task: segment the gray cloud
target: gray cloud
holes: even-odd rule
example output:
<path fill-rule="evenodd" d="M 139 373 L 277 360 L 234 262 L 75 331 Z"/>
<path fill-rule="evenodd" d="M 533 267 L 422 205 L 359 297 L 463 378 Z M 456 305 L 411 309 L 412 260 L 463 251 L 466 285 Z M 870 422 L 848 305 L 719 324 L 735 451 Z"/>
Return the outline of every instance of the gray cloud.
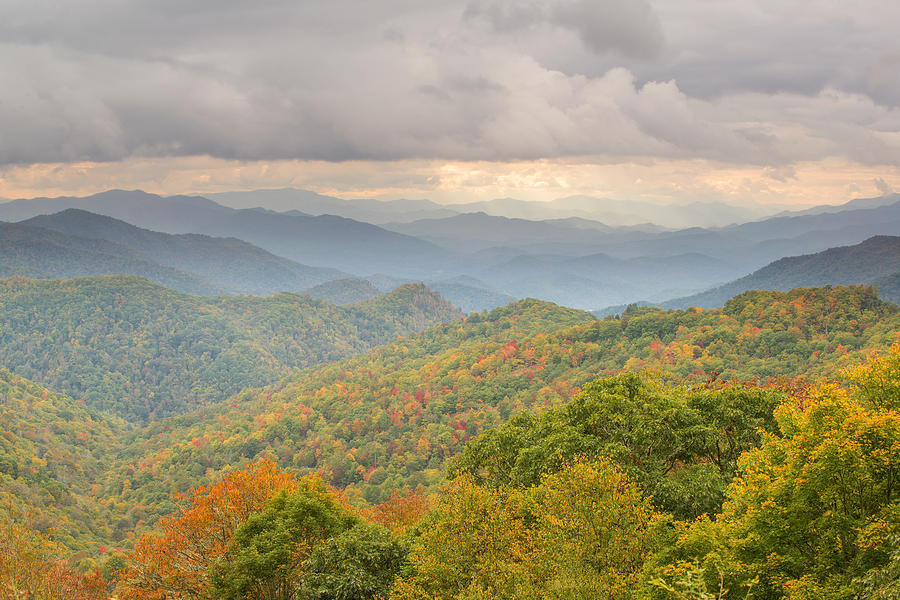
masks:
<path fill-rule="evenodd" d="M 663 34 L 655 12 L 647 0 L 561 0 L 540 2 L 532 0 L 493 0 L 489 2 L 473 2 L 468 5 L 464 14 L 467 20 L 485 19 L 496 32 L 517 35 L 531 33 L 546 35 L 548 28 L 558 27 L 576 34 L 588 50 L 596 54 L 615 53 L 622 56 L 637 58 L 647 58 L 657 56 L 663 45 Z"/>
<path fill-rule="evenodd" d="M 889 195 L 893 193 L 893 187 L 889 184 L 882 178 L 876 178 L 873 182 L 877 190 L 883 195 Z"/>
<path fill-rule="evenodd" d="M 703 158 L 771 166 L 772 178 L 785 177 L 784 164 L 837 156 L 871 164 L 900 164 L 900 48 L 890 25 L 900 20 L 900 9 L 893 1 L 869 0 L 866 7 L 833 1 L 817 3 L 765 0 L 719 3 L 697 0 L 573 0 L 473 3 L 415 0 L 313 2 L 217 0 L 77 0 L 54 4 L 9 0 L 0 5 L 0 163 L 112 161 L 129 156 L 207 155 L 240 159 L 304 158 L 324 160 L 430 158 L 499 160 L 585 155 Z"/>
<path fill-rule="evenodd" d="M 598 2 L 594 0 L 578 0 L 557 5 L 552 12 L 553 22 L 576 31 L 587 47 L 597 53 L 619 51 L 626 56 L 638 58 L 649 58 L 657 56 L 663 48 L 663 36 L 658 18 L 648 2 L 644 0 L 608 0 L 604 2 Z"/>

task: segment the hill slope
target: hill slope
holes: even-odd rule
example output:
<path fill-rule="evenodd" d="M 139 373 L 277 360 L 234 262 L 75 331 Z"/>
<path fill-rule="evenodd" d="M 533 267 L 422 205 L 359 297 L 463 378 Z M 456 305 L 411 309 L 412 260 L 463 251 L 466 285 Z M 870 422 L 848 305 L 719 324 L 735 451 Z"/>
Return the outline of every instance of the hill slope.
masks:
<path fill-rule="evenodd" d="M 589 380 L 625 369 L 658 369 L 704 382 L 709 378 L 758 380 L 833 373 L 866 348 L 886 348 L 896 341 L 900 317 L 895 306 L 879 301 L 871 288 L 838 288 L 774 292 L 749 292 L 731 300 L 724 309 L 676 311 L 642 309 L 617 319 L 595 320 L 591 315 L 532 300 L 517 302 L 489 313 L 427 331 L 342 362 L 303 371 L 267 388 L 242 394 L 193 414 L 150 425 L 123 454 L 123 460 L 137 469 L 129 502 L 152 505 L 184 483 L 177 475 L 190 465 L 211 465 L 214 469 L 262 454 L 279 458 L 284 466 L 322 473 L 336 486 L 347 487 L 349 497 L 377 502 L 397 487 L 436 484 L 446 459 L 458 452 L 469 438 L 505 421 L 514 411 L 563 404 Z M 159 478 L 172 477 L 174 488 L 159 489 Z"/>
<path fill-rule="evenodd" d="M 44 532 L 53 528 L 56 538 L 73 550 L 94 550 L 93 544 L 121 538 L 135 523 L 125 520 L 117 530 L 104 524 L 115 522 L 117 514 L 121 516 L 114 506 L 103 507 L 91 488 L 108 469 L 121 446 L 124 429 L 118 421 L 104 418 L 77 401 L 49 390 L 0 368 L 0 514 L 10 504 L 27 515 L 29 527 Z"/>
<path fill-rule="evenodd" d="M 258 295 L 266 295 L 282 291 L 298 291 L 314 285 L 342 277 L 344 274 L 337 270 L 311 267 L 277 256 L 241 240 L 194 234 L 173 235 L 142 229 L 120 220 L 77 209 L 68 209 L 58 213 L 31 218 L 20 224 L 54 230 L 72 236 L 109 241 L 131 249 L 158 263 L 190 273 L 214 284 L 229 293 L 248 293 Z"/>
<path fill-rule="evenodd" d="M 35 277 L 64 278 L 89 276 L 133 274 L 147 278 L 173 289 L 192 294 L 210 294 L 223 293 L 223 289 L 194 275 L 154 262 L 146 256 L 125 246 L 112 242 L 66 235 L 57 231 L 15 223 L 0 223 L 0 273 L 4 276 L 18 275 Z"/>
<path fill-rule="evenodd" d="M 888 236 L 874 236 L 857 245 L 836 247 L 814 254 L 782 258 L 749 275 L 703 293 L 666 302 L 664 306 L 675 307 L 699 306 L 704 308 L 723 305 L 730 297 L 751 289 L 774 290 L 786 290 L 801 287 L 832 285 L 871 284 L 877 281 L 883 281 L 882 297 L 892 301 L 900 301 L 889 281 L 880 279 L 900 271 L 900 237 Z"/>
<path fill-rule="evenodd" d="M 63 280 L 0 279 L 0 355 L 9 369 L 82 400 L 90 407 L 138 420 L 176 414 L 211 401 L 223 399 L 245 387 L 262 385 L 284 376 L 293 369 L 346 357 L 431 325 L 459 318 L 458 310 L 422 285 L 408 285 L 363 303 L 340 308 L 302 295 L 283 293 L 268 297 L 195 297 L 176 292 L 135 276 Z"/>
<path fill-rule="evenodd" d="M 305 290 L 301 292 L 333 304 L 341 305 L 364 301 L 378 296 L 381 292 L 369 281 L 356 278 L 346 278 L 326 282 Z"/>

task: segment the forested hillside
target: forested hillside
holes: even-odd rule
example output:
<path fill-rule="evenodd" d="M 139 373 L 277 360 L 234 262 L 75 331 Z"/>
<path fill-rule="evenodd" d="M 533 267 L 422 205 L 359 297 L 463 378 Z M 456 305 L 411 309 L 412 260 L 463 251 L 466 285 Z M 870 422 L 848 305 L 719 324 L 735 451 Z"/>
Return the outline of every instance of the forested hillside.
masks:
<path fill-rule="evenodd" d="M 339 307 L 301 295 L 284 293 L 264 298 L 248 296 L 199 297 L 175 292 L 135 276 L 61 280 L 0 279 L 0 355 L 8 369 L 83 401 L 92 408 L 139 421 L 180 413 L 216 400 L 221 400 L 248 386 L 260 386 L 285 376 L 294 369 L 343 358 L 428 326 L 460 318 L 458 310 L 422 285 L 409 285 L 362 303 Z"/>
<path fill-rule="evenodd" d="M 870 288 L 835 288 L 787 292 L 749 292 L 733 299 L 720 311 L 644 309 L 599 321 L 587 314 L 536 301 L 523 301 L 459 322 L 434 328 L 359 357 L 305 371 L 261 390 L 243 392 L 227 402 L 190 415 L 154 424 L 135 437 L 122 456 L 135 470 L 128 502 L 153 505 L 175 491 L 183 491 L 203 473 L 261 455 L 276 457 L 282 466 L 317 473 L 358 501 L 379 502 L 397 488 L 438 483 L 446 460 L 459 452 L 470 438 L 503 423 L 517 411 L 563 404 L 596 376 L 651 368 L 698 381 L 789 381 L 835 373 L 867 349 L 886 348 L 896 341 L 900 317 L 895 306 L 880 301 Z"/>
<path fill-rule="evenodd" d="M 530 299 L 431 328 L 356 357 L 299 371 L 271 386 L 249 390 L 191 412 L 136 428 L 102 417 L 80 403 L 11 374 L 2 375 L 5 430 L 0 441 L 0 493 L 5 494 L 5 524 L 26 523 L 29 535 L 54 536 L 72 552 L 67 564 L 81 573 L 95 566 L 121 583 L 120 598 L 138 598 L 149 585 L 190 586 L 242 594 L 281 572 L 281 585 L 313 585 L 332 590 L 350 568 L 375 591 L 397 598 L 460 597 L 457 583 L 446 589 L 435 569 L 446 563 L 463 588 L 509 584 L 484 570 L 494 559 L 522 570 L 509 597 L 531 597 L 549 578 L 599 593 L 606 581 L 586 576 L 587 563 L 563 561 L 564 555 L 630 552 L 616 585 L 644 586 L 641 598 L 672 598 L 692 585 L 712 590 L 718 573 L 743 583 L 755 576 L 739 567 L 746 558 L 760 569 L 785 568 L 753 553 L 738 527 L 755 527 L 735 508 L 742 492 L 729 485 L 756 449 L 794 443 L 785 406 L 813 410 L 815 398 L 838 398 L 842 392 L 811 387 L 823 378 L 837 380 L 866 353 L 898 342 L 900 312 L 866 287 L 835 287 L 741 294 L 716 311 L 631 308 L 617 318 L 595 319 L 591 314 Z M 327 306 L 331 316 L 364 316 L 385 327 L 418 326 L 446 305 L 419 285 L 343 309 L 290 294 L 266 298 L 194 298 L 163 290 L 143 280 L 126 277 L 116 295 L 96 279 L 61 282 L 4 281 L 24 299 L 54 299 L 54 285 L 67 290 L 68 298 L 91 297 L 122 325 L 120 330 L 90 313 L 60 321 L 73 355 L 85 354 L 95 336 L 125 336 L 159 342 L 175 331 L 120 319 L 116 303 L 154 323 L 175 307 L 205 333 L 194 342 L 211 354 L 214 339 L 242 340 L 234 331 L 275 333 L 301 315 L 315 328 L 305 307 Z M 895 356 L 875 376 L 854 370 L 846 376 L 876 403 L 893 402 Z M 684 541 L 713 534 L 737 541 L 715 555 L 733 561 L 707 566 L 709 547 Z M 618 533 L 587 541 L 595 519 L 617 514 Z M 302 560 L 286 570 L 276 565 L 293 540 L 307 540 Z M 293 520 L 303 514 L 325 528 L 309 540 Z M 887 554 L 854 549 L 873 567 L 886 564 Z M 199 554 L 167 564 L 170 546 Z M 841 567 L 845 583 L 871 567 Z M 728 526 L 720 531 L 700 515 L 717 513 Z M 593 512 L 560 501 L 565 497 L 597 507 Z M 872 507 L 867 514 L 884 522 L 892 514 Z M 249 341 L 238 359 L 258 360 Z M 283 548 L 260 563 L 260 548 Z M 500 554 L 486 556 L 480 548 L 494 542 Z M 135 346 L 122 356 L 141 356 L 148 346 Z M 879 508 L 893 503 L 894 491 L 881 496 Z M 147 535 L 161 518 L 162 537 Z M 872 415 L 872 432 L 888 421 Z M 159 304 L 140 298 L 146 288 Z M 360 561 L 358 553 L 385 558 Z M 680 555 L 699 562 L 682 565 Z"/>
<path fill-rule="evenodd" d="M 630 373 L 593 380 L 568 404 L 536 414 L 529 412 L 471 442 L 434 494 L 397 496 L 370 510 L 347 505 L 345 496 L 315 476 L 299 478 L 267 459 L 255 461 L 208 486 L 192 491 L 156 533 L 140 536 L 120 575 L 116 592 L 125 600 L 148 597 L 295 598 L 471 599 L 600 598 L 619 600 L 750 599 L 795 600 L 892 600 L 900 589 L 900 491 L 897 486 L 900 427 L 897 399 L 900 345 L 843 373 L 844 382 L 791 388 L 715 382 L 686 383 Z"/>
<path fill-rule="evenodd" d="M 0 0 L 0 600 L 900 600 L 900 0 L 825 1 L 795 0 L 489 0 L 316 2 L 308 0 Z"/>
<path fill-rule="evenodd" d="M 364 301 L 378 296 L 380 292 L 370 281 L 355 278 L 347 278 L 324 282 L 301 292 L 330 303 L 340 305 Z"/>
<path fill-rule="evenodd" d="M 95 554 L 99 545 L 122 538 L 135 523 L 125 521 L 118 532 L 102 524 L 116 523 L 117 509 L 100 490 L 99 482 L 122 446 L 124 426 L 120 421 L 99 415 L 78 402 L 0 368 L 0 496 L 0 513 L 12 514 L 22 519 L 27 527 L 43 534 L 49 533 L 73 551 L 90 551 L 90 555 Z"/>

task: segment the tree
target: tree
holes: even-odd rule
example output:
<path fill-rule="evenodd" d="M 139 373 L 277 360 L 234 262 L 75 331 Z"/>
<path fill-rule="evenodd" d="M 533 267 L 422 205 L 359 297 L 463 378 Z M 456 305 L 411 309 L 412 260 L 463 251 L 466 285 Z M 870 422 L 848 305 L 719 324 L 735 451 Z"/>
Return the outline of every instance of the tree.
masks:
<path fill-rule="evenodd" d="M 639 582 L 642 568 L 653 547 L 655 540 L 654 524 L 658 516 L 640 490 L 624 473 L 606 459 L 592 463 L 578 460 L 556 473 L 545 477 L 540 485 L 527 492 L 530 500 L 528 507 L 534 523 L 531 527 L 535 547 L 528 568 L 534 575 L 529 579 L 536 584 L 533 597 L 558 598 L 603 598 L 607 600 L 628 599 Z"/>
<path fill-rule="evenodd" d="M 225 600 L 241 600 L 245 598 L 272 600 L 292 600 L 297 597 L 297 590 L 307 562 L 318 546 L 358 523 L 358 518 L 337 502 L 320 480 L 307 477 L 301 480 L 299 489 L 290 491 L 285 490 L 272 498 L 261 512 L 251 516 L 238 528 L 225 553 L 211 566 L 212 595 Z"/>
<path fill-rule="evenodd" d="M 193 600 L 205 597 L 209 589 L 209 570 L 211 565 L 222 557 L 227 550 L 237 528 L 255 513 L 263 509 L 269 499 L 280 491 L 297 489 L 299 483 L 291 473 L 283 472 L 270 459 L 262 459 L 243 468 L 226 474 L 221 481 L 208 487 L 201 487 L 179 498 L 180 505 L 175 515 L 159 520 L 158 529 L 162 531 L 143 536 L 136 544 L 134 550 L 128 558 L 129 566 L 119 583 L 117 595 L 124 600 Z"/>
<path fill-rule="evenodd" d="M 804 600 L 823 599 L 841 600 L 853 598 L 860 587 L 877 599 L 879 582 L 894 585 L 896 542 L 900 527 L 900 414 L 894 408 L 892 373 L 900 354 L 895 349 L 890 356 L 851 371 L 855 386 L 851 391 L 827 384 L 804 397 L 792 398 L 775 410 L 780 432 L 766 435 L 760 448 L 747 452 L 741 460 L 741 473 L 729 489 L 728 498 L 715 522 L 704 518 L 686 527 L 668 555 L 668 565 L 655 571 L 664 582 L 657 589 L 672 588 L 690 572 L 686 565 L 696 564 L 703 570 L 707 593 L 723 586 L 730 590 L 729 599 L 746 598 L 752 588 L 752 598 Z"/>
<path fill-rule="evenodd" d="M 506 599 L 518 597 L 517 592 L 528 589 L 526 561 L 531 554 L 533 545 L 521 512 L 523 496 L 514 490 L 495 490 L 477 485 L 469 476 L 461 476 L 449 484 L 440 496 L 436 506 L 421 525 L 421 533 L 411 547 L 408 573 L 397 580 L 390 596 L 391 600 L 486 598 Z"/>
<path fill-rule="evenodd" d="M 303 600 L 368 600 L 385 597 L 405 561 L 407 548 L 382 527 L 360 522 L 352 528 L 317 546 L 307 562 L 297 596 Z"/>
<path fill-rule="evenodd" d="M 608 598 L 629 598 L 654 542 L 657 514 L 635 484 L 609 461 L 589 462 L 577 459 L 528 490 L 479 486 L 467 475 L 460 476 L 442 493 L 437 506 L 422 525 L 422 533 L 411 548 L 409 572 L 397 580 L 391 600 L 420 598 L 453 599 Z"/>
<path fill-rule="evenodd" d="M 62 547 L 39 533 L 32 530 L 4 515 L 0 520 L 0 597 L 7 599 L 27 598 L 34 600 L 102 600 L 108 597 L 107 584 L 96 570 L 85 573 L 80 573 L 72 569 L 63 557 L 66 553 Z"/>
<path fill-rule="evenodd" d="M 760 430 L 774 429 L 772 409 L 785 395 L 775 390 L 757 387 L 729 386 L 713 389 L 707 387 L 665 384 L 647 375 L 624 373 L 613 377 L 598 379 L 584 386 L 582 393 L 564 406 L 548 410 L 541 414 L 521 414 L 466 445 L 461 455 L 450 464 L 448 471 L 450 478 L 465 473 L 482 482 L 494 485 L 523 487 L 539 483 L 542 475 L 554 472 L 577 456 L 604 457 L 613 461 L 637 482 L 658 507 L 683 518 L 717 512 L 724 498 L 726 487 L 734 475 L 740 453 L 760 443 Z"/>

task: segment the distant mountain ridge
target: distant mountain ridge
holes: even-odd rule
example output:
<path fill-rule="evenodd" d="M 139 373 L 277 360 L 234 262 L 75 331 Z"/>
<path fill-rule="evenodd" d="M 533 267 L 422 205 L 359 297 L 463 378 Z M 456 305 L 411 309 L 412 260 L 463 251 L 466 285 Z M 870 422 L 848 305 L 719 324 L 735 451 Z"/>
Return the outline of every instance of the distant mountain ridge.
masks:
<path fill-rule="evenodd" d="M 874 284 L 879 281 L 887 284 L 881 294 L 883 298 L 895 302 L 900 301 L 900 297 L 893 288 L 890 278 L 900 274 L 900 236 L 874 236 L 856 245 L 835 247 L 813 254 L 782 258 L 744 277 L 702 293 L 665 302 L 662 306 L 674 308 L 693 306 L 708 308 L 721 306 L 730 298 L 745 291 L 754 289 L 784 291 L 796 288 L 830 285 Z"/>
<path fill-rule="evenodd" d="M 218 237 L 233 237 L 255 245 L 277 255 L 311 266 L 332 268 L 356 275 L 364 275 L 391 269 L 406 276 L 421 277 L 430 273 L 435 261 L 450 261 L 453 257 L 445 251 L 423 240 L 389 231 L 371 224 L 331 215 L 315 216 L 287 215 L 249 209 L 239 210 L 225 207 L 203 197 L 181 196 L 164 197 L 139 191 L 113 190 L 82 198 L 67 197 L 18 200 L 0 205 L 0 220 L 15 221 L 74 208 L 112 217 L 142 228 L 173 234 L 195 233 Z"/>
<path fill-rule="evenodd" d="M 593 227 L 582 226 L 576 227 L 560 221 L 550 222 L 491 215 L 484 212 L 473 212 L 443 218 L 418 220 L 408 223 L 390 223 L 383 226 L 388 229 L 409 235 L 414 235 L 448 249 L 463 247 L 472 252 L 498 246 L 535 248 L 545 244 L 560 244 L 590 246 L 604 235 L 616 235 L 628 238 L 628 232 L 593 221 Z M 635 231 L 634 236 L 641 237 L 646 236 L 646 231 Z"/>
<path fill-rule="evenodd" d="M 841 212 L 847 210 L 876 208 L 900 202 L 900 193 L 891 193 L 876 197 L 862 198 L 854 199 L 844 203 L 838 204 L 821 205 L 801 210 L 786 211 L 773 215 L 774 217 L 791 216 L 810 215 L 837 212 Z"/>
<path fill-rule="evenodd" d="M 891 203 L 892 197 L 856 200 L 822 213 L 790 214 L 723 227 L 667 229 L 645 224 L 626 227 L 612 226 L 579 215 L 538 221 L 490 215 L 486 212 L 394 222 L 383 227 L 335 216 L 311 216 L 301 211 L 287 215 L 264 208 L 232 209 L 200 197 L 161 197 L 140 192 L 113 191 L 86 198 L 37 199 L 0 205 L 0 218 L 27 212 L 38 214 L 65 204 L 119 218 L 138 226 L 173 233 L 191 233 L 236 238 L 303 265 L 340 271 L 327 279 L 365 278 L 381 289 L 378 278 L 396 282 L 426 281 L 442 287 L 450 299 L 468 311 L 488 309 L 510 298 L 534 297 L 588 310 L 646 300 L 654 303 L 695 294 L 753 272 L 782 257 L 815 253 L 834 246 L 856 244 L 875 235 L 900 234 L 900 202 Z M 225 273 L 214 276 L 214 268 L 192 270 L 218 289 L 236 289 L 224 275 L 250 279 L 253 274 Z M 388 203 L 372 200 L 361 203 L 394 215 L 406 208 L 436 207 L 411 200 Z M 38 265 L 0 265 L 0 273 L 33 275 Z M 560 204 L 573 210 L 590 205 L 590 198 L 571 198 Z M 313 195 L 320 208 L 336 202 L 347 208 L 354 202 Z M 493 203 L 495 207 L 516 207 L 522 202 L 510 199 Z M 305 290 L 325 282 L 321 279 L 297 286 Z M 167 263 L 187 270 L 186 262 L 172 258 Z M 475 286 L 459 281 L 460 276 L 483 282 Z M 544 209 L 532 201 L 529 209 Z M 283 191 L 289 201 L 294 191 Z"/>
<path fill-rule="evenodd" d="M 226 206 L 237 209 L 260 208 L 291 214 L 304 213 L 308 215 L 336 215 L 379 225 L 384 223 L 451 216 L 459 212 L 428 200 L 403 200 L 383 201 L 372 199 L 353 199 L 347 200 L 302 189 L 282 188 L 207 194 L 203 196 Z"/>
<path fill-rule="evenodd" d="M 440 204 L 430 200 L 399 199 L 395 200 L 360 199 L 345 199 L 319 194 L 308 190 L 285 188 L 210 194 L 204 196 L 233 208 L 249 208 L 260 207 L 281 212 L 297 211 L 313 215 L 332 214 L 361 220 L 380 225 L 390 223 L 407 223 L 415 220 L 441 218 L 459 214 L 482 212 L 494 216 L 535 220 L 578 218 L 600 221 L 610 226 L 630 226 L 651 222 L 657 225 L 673 228 L 696 226 L 722 226 L 760 218 L 774 214 L 779 208 L 762 205 L 743 207 L 715 201 L 680 204 L 660 204 L 631 200 L 621 200 L 583 195 L 563 197 L 548 201 L 530 201 L 508 198 L 447 204 Z"/>
<path fill-rule="evenodd" d="M 67 235 L 58 231 L 19 223 L 0 223 L 0 276 L 24 276 L 38 278 L 65 278 L 108 275 L 137 275 L 182 292 L 193 294 L 223 294 L 225 289 L 197 276 L 153 261 L 146 256 L 126 246 L 109 241 Z"/>
<path fill-rule="evenodd" d="M 131 249 L 160 264 L 187 272 L 213 284 L 222 292 L 267 295 L 283 291 L 299 291 L 317 284 L 347 276 L 338 270 L 310 267 L 272 254 L 248 243 L 234 238 L 219 238 L 198 234 L 167 234 L 140 228 L 120 220 L 78 209 L 67 209 L 56 214 L 36 216 L 19 224 L 40 227 L 83 238 L 105 240 Z"/>

